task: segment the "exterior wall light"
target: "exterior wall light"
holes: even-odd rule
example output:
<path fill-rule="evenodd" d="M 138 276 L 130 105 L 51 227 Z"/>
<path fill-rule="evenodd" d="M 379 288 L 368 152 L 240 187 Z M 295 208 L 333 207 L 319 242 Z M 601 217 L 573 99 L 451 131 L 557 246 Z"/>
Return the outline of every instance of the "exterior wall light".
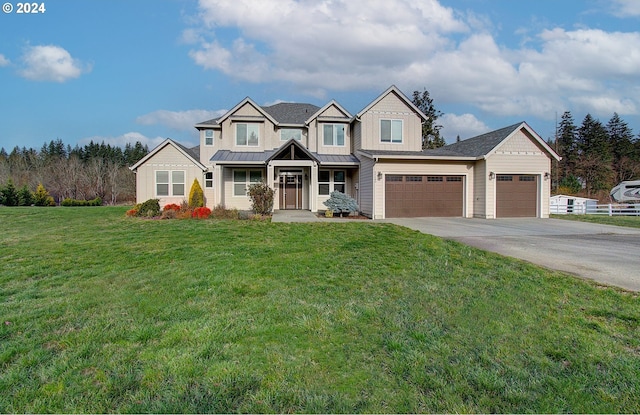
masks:
<path fill-rule="evenodd" d="M 493 180 L 495 178 L 495 174 L 494 172 L 490 172 L 489 177 L 490 180 Z"/>
<path fill-rule="evenodd" d="M 382 172 L 378 172 L 377 175 L 377 179 L 380 180 L 381 180 L 383 175 Z"/>

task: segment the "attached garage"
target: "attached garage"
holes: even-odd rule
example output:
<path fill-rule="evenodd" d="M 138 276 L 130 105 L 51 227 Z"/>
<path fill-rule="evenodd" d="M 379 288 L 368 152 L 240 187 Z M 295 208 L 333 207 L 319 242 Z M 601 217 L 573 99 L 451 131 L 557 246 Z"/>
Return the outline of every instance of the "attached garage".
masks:
<path fill-rule="evenodd" d="M 538 198 L 538 175 L 498 174 L 496 177 L 496 217 L 500 218 L 511 217 L 537 217 Z"/>
<path fill-rule="evenodd" d="M 400 175 L 386 174 L 385 179 L 385 214 L 386 218 L 399 217 L 462 217 L 464 213 L 463 205 L 464 201 L 464 181 L 463 176 L 421 175 Z"/>

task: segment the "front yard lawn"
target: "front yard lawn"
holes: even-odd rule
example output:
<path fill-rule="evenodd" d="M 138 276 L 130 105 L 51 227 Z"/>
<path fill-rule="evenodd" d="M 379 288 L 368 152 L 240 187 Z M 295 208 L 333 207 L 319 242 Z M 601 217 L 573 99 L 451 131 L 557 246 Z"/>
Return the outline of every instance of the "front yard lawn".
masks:
<path fill-rule="evenodd" d="M 396 226 L 371 222 L 291 224 L 242 221 L 190 220 L 144 220 L 124 217 L 125 208 L 0 208 L 0 412 L 190 412 L 346 412 L 350 413 L 481 412 L 521 413 L 526 412 L 640 412 L 640 309 L 637 295 L 585 281 Z"/>
<path fill-rule="evenodd" d="M 597 215 L 591 214 L 587 215 L 581 214 L 559 215 L 551 215 L 552 218 L 587 222 L 600 224 L 622 226 L 629 227 L 640 228 L 640 216 L 617 216 Z"/>

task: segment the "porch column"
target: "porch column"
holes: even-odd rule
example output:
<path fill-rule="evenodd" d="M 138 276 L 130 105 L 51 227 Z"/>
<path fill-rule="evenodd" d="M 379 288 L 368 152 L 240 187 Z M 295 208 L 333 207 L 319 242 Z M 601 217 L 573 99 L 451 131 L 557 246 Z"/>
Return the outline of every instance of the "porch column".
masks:
<path fill-rule="evenodd" d="M 317 212 L 318 208 L 317 204 L 318 194 L 318 164 L 314 161 L 310 168 L 310 181 L 309 179 L 310 185 L 309 194 L 310 212 Z"/>

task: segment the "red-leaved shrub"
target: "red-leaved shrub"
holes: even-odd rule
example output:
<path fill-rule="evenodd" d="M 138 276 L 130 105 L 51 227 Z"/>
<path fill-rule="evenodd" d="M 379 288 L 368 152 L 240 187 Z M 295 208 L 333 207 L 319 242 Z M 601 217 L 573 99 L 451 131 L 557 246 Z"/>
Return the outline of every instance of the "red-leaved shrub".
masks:
<path fill-rule="evenodd" d="M 193 210 L 192 217 L 194 218 L 205 219 L 209 217 L 210 216 L 212 211 L 207 207 L 198 207 Z"/>
<path fill-rule="evenodd" d="M 167 210 L 180 211 L 181 208 L 180 205 L 174 204 L 176 203 L 172 203 L 164 206 L 163 210 L 165 211 Z"/>
<path fill-rule="evenodd" d="M 138 210 L 134 209 L 131 209 L 126 212 L 126 216 L 133 217 L 137 216 L 138 214 Z"/>

